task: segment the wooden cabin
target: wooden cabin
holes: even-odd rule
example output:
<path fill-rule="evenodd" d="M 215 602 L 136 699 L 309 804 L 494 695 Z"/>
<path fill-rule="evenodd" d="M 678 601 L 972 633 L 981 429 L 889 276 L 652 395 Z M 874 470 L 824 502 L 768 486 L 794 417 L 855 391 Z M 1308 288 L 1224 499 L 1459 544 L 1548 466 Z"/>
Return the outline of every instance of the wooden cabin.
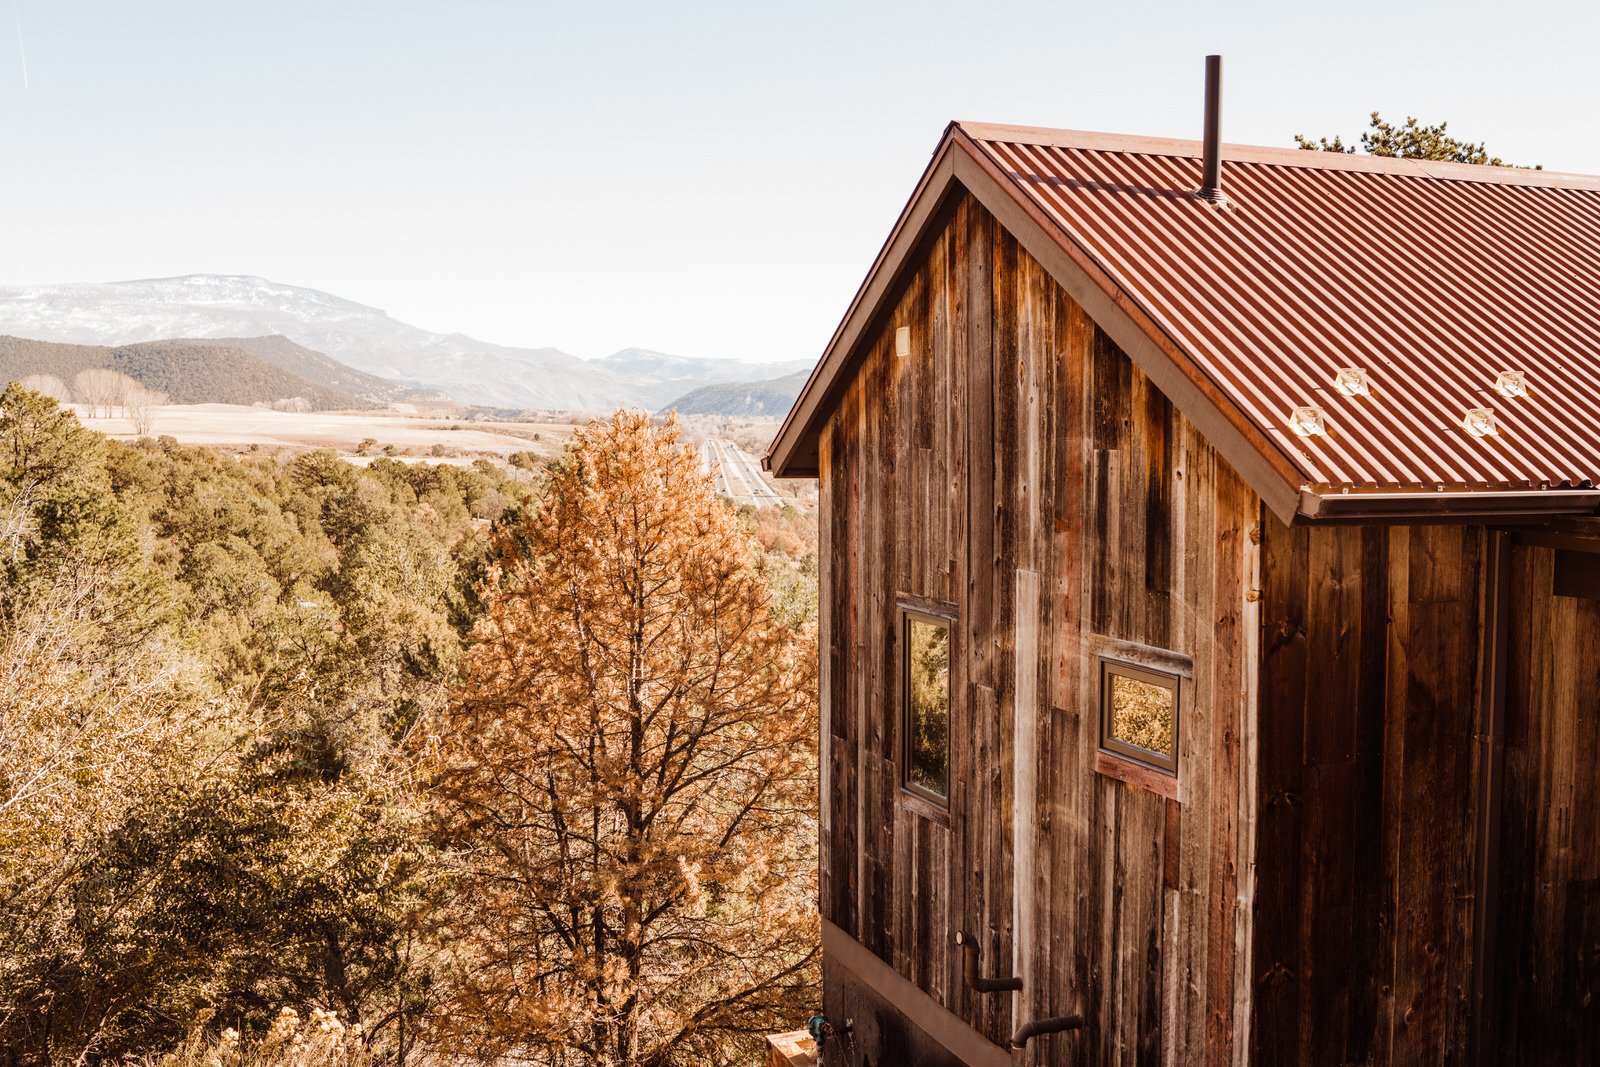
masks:
<path fill-rule="evenodd" d="M 1600 519 L 1600 179 L 1498 168 L 1221 146 L 1219 187 L 1197 142 L 960 123 L 951 126 L 766 458 L 772 472 L 819 479 L 821 540 L 821 879 L 825 984 L 822 1056 L 828 1067 L 970 1064 L 1600 1064 Z"/>

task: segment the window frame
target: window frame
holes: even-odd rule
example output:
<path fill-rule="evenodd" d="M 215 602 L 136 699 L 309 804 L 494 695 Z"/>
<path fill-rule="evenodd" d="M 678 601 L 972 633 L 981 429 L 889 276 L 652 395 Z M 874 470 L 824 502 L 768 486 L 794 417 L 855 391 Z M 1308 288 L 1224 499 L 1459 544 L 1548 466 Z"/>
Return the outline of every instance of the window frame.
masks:
<path fill-rule="evenodd" d="M 899 663 L 897 724 L 899 735 L 897 750 L 899 766 L 898 778 L 901 796 L 931 807 L 941 817 L 950 811 L 950 798 L 955 776 L 954 768 L 955 692 L 957 623 L 953 613 L 941 610 L 932 605 L 908 603 L 904 598 L 899 605 Z M 946 714 L 945 793 L 941 794 L 911 780 L 912 708 L 910 696 L 910 627 L 914 621 L 945 627 L 948 635 L 948 653 Z"/>
<path fill-rule="evenodd" d="M 1176 780 L 1178 773 L 1178 753 L 1182 715 L 1182 674 L 1103 654 L 1099 658 L 1100 669 L 1099 720 L 1098 746 L 1101 751 L 1118 759 L 1139 765 Z M 1170 753 L 1156 752 L 1117 738 L 1114 733 L 1113 679 L 1118 676 L 1157 686 L 1170 692 L 1172 697 L 1172 749 Z"/>

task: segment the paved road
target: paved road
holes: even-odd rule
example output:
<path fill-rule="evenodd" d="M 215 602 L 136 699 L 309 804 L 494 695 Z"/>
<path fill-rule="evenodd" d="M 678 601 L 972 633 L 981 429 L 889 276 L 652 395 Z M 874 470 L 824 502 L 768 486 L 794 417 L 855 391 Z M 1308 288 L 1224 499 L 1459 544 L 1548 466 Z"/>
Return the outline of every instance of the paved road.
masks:
<path fill-rule="evenodd" d="M 783 506 L 784 502 L 763 477 L 758 461 L 732 441 L 710 438 L 701 445 L 701 461 L 704 468 L 715 473 L 715 490 L 740 504 L 750 504 L 758 508 Z"/>

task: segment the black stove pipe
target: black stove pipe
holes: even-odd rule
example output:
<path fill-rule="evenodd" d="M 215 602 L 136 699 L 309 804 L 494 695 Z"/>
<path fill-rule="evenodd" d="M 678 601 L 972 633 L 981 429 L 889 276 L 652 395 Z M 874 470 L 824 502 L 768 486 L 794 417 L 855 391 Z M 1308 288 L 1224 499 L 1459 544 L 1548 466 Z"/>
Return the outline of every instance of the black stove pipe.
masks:
<path fill-rule="evenodd" d="M 1203 146 L 1203 167 L 1202 184 L 1197 194 L 1209 202 L 1221 205 L 1228 203 L 1221 187 L 1221 95 L 1222 57 L 1218 55 L 1207 55 L 1205 62 L 1206 77 Z"/>

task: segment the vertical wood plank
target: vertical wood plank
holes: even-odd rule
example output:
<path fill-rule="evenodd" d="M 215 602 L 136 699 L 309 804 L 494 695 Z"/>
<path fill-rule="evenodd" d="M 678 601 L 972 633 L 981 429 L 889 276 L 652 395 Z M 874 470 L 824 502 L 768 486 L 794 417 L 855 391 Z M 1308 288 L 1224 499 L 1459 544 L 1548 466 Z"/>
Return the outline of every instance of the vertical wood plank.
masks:
<path fill-rule="evenodd" d="M 1206 789 L 1194 802 L 1209 808 L 1206 835 L 1209 843 L 1205 951 L 1205 1063 L 1220 1065 L 1233 1060 L 1235 955 L 1241 923 L 1249 925 L 1239 906 L 1240 855 L 1237 822 L 1244 775 L 1241 742 L 1252 735 L 1249 722 L 1254 710 L 1245 706 L 1242 670 L 1247 639 L 1241 622 L 1250 582 L 1248 542 L 1259 508 L 1253 495 L 1233 473 L 1217 463 L 1212 475 L 1217 494 L 1211 529 L 1216 556 L 1207 589 L 1197 589 L 1197 596 L 1210 594 L 1212 626 L 1204 641 L 1210 655 L 1197 662 L 1197 677 L 1208 680 L 1212 702 Z M 1200 662 L 1206 662 L 1207 673 L 1200 672 Z"/>
<path fill-rule="evenodd" d="M 1230 531 L 1238 523 L 1227 514 L 1228 504 L 1209 491 L 1219 473 L 1203 443 L 1192 433 L 1185 435 L 1181 464 L 1175 471 L 1175 500 L 1181 500 L 1182 551 L 1175 554 L 1174 577 L 1182 594 L 1174 599 L 1186 609 L 1174 621 L 1175 642 L 1193 651 L 1194 683 L 1186 688 L 1179 748 L 1180 795 L 1189 801 L 1179 807 L 1176 840 L 1169 835 L 1165 865 L 1175 873 L 1168 893 L 1170 961 L 1167 974 L 1168 1038 L 1174 1060 L 1182 1049 L 1192 1060 L 1196 1051 L 1205 1049 L 1209 999 L 1213 996 L 1209 942 L 1212 935 L 1208 903 L 1219 805 L 1227 794 L 1227 783 L 1216 776 L 1213 760 L 1219 732 L 1227 727 L 1235 704 L 1217 677 L 1217 661 L 1225 651 L 1211 639 L 1238 597 L 1239 573 L 1228 557 Z"/>
<path fill-rule="evenodd" d="M 833 688 L 837 667 L 833 639 L 836 611 L 832 596 L 839 579 L 835 572 L 833 530 L 835 473 L 830 464 L 832 449 L 832 427 L 828 425 L 823 428 L 819 441 L 818 511 L 819 515 L 818 571 L 819 593 L 818 633 L 819 663 L 818 767 L 819 771 L 818 811 L 818 909 L 822 917 L 840 925 L 833 913 L 833 796 L 837 788 L 833 763 L 834 707 L 839 697 Z"/>
<path fill-rule="evenodd" d="M 1038 821 L 1037 772 L 1038 756 L 1039 572 L 1020 567 L 1015 574 L 1016 589 L 1015 692 L 1013 707 L 1013 813 L 1014 869 L 1012 906 L 1015 931 L 1010 972 L 1023 979 L 1023 989 L 1013 996 L 1013 1017 L 1020 1019 L 1036 1016 L 1041 1008 L 1034 1002 L 1035 980 L 1033 953 L 1036 942 L 1035 914 L 1038 907 L 1048 902 L 1039 900 L 1040 888 L 1035 861 L 1035 830 Z"/>
<path fill-rule="evenodd" d="M 1241 777 L 1235 804 L 1239 822 L 1234 838 L 1239 887 L 1235 927 L 1232 1023 L 1233 1030 L 1232 1063 L 1239 1067 L 1251 1061 L 1255 1028 L 1253 968 L 1257 934 L 1254 918 L 1257 895 L 1259 842 L 1257 831 L 1260 789 L 1261 688 L 1263 644 L 1265 629 L 1262 609 L 1263 573 L 1262 543 L 1267 509 L 1253 494 L 1247 494 L 1244 507 L 1248 525 L 1243 552 L 1243 588 L 1233 592 L 1244 600 L 1241 607 L 1240 718 Z"/>

